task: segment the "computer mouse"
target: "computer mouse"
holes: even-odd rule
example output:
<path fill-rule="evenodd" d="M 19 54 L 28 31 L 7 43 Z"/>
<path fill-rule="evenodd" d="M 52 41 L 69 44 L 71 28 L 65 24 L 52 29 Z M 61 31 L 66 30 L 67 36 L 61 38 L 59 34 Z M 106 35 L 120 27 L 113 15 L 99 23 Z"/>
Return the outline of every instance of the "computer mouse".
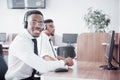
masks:
<path fill-rule="evenodd" d="M 66 68 L 58 68 L 54 71 L 57 72 L 68 72 L 68 69 Z"/>

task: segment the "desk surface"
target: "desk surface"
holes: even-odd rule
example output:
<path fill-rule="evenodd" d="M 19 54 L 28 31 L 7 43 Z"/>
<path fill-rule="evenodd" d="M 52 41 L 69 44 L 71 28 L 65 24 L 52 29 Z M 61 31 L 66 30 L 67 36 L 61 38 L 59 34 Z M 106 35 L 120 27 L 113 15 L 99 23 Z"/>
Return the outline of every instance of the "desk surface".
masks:
<path fill-rule="evenodd" d="M 102 70 L 98 67 L 100 66 L 105 64 L 106 63 L 92 62 L 82 62 L 78 61 L 77 63 L 78 64 L 72 67 L 74 68 L 69 68 L 69 71 L 67 72 L 63 72 L 59 73 L 51 72 L 44 74 L 41 76 L 41 80 L 120 80 L 120 70 L 115 71 L 113 70 Z"/>
<path fill-rule="evenodd" d="M 3 49 L 8 49 L 9 47 L 9 45 L 2 45 Z"/>

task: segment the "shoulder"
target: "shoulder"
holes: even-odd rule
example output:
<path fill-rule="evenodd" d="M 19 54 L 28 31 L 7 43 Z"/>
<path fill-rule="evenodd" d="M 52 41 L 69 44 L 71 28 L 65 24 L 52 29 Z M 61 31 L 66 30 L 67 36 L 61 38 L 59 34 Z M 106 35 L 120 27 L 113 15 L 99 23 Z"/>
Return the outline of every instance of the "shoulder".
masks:
<path fill-rule="evenodd" d="M 11 45 L 17 46 L 21 45 L 25 45 L 30 43 L 31 45 L 32 41 L 30 36 L 29 38 L 29 35 L 23 32 L 21 33 L 19 33 L 13 41 Z"/>

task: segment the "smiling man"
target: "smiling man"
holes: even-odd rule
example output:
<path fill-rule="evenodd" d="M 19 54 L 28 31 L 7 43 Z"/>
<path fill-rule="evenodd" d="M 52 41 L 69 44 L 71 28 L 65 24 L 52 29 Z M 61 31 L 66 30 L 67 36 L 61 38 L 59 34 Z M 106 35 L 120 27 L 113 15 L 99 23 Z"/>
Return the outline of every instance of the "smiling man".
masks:
<path fill-rule="evenodd" d="M 46 72 L 55 70 L 57 68 L 62 67 L 66 65 L 71 66 L 73 65 L 73 61 L 71 59 L 67 59 L 58 61 L 46 61 L 39 57 L 38 53 L 40 53 L 37 50 L 37 45 L 36 38 L 39 37 L 40 34 L 43 29 L 44 25 L 43 27 L 43 15 L 40 11 L 36 10 L 29 10 L 31 11 L 27 11 L 24 17 L 24 28 L 25 28 L 22 33 L 18 34 L 17 36 L 12 43 L 9 48 L 8 63 L 8 70 L 5 76 L 6 80 L 37 80 L 34 77 L 35 71 L 38 71 L 40 73 L 44 73 Z M 52 67 L 49 67 L 50 66 Z"/>

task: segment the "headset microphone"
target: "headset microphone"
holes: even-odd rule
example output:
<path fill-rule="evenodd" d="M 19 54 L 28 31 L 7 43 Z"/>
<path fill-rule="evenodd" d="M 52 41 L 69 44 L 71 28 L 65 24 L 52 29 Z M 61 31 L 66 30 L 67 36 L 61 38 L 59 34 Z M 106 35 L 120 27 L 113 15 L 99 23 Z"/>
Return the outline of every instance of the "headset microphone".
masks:
<path fill-rule="evenodd" d="M 42 32 L 44 29 L 45 28 L 42 28 Z"/>

